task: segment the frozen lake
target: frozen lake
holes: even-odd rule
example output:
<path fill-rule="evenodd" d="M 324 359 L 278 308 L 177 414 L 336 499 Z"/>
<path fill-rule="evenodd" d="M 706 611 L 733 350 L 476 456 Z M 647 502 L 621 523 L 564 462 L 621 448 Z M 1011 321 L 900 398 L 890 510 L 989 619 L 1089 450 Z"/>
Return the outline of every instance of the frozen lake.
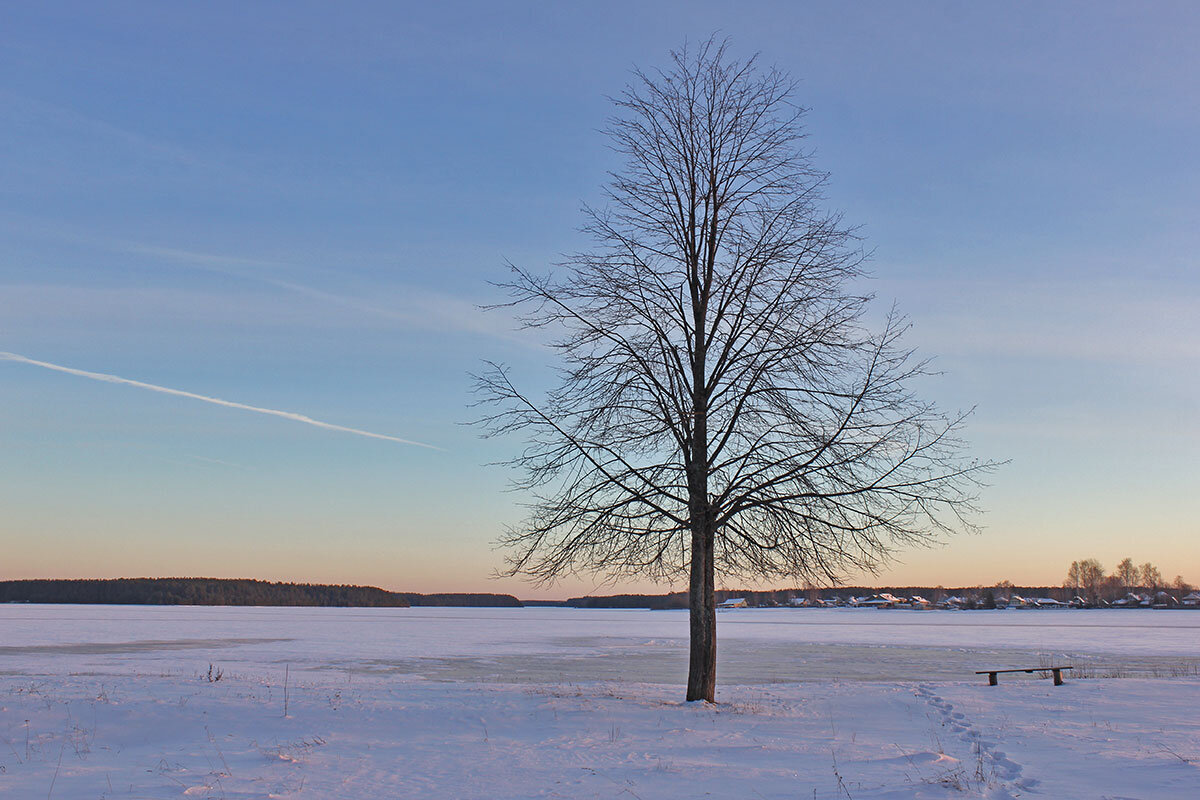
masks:
<path fill-rule="evenodd" d="M 1049 797 L 1167 800 L 1200 797 L 1200 613 L 1185 611 L 1075 611 L 929 612 L 856 609 L 745 609 L 719 613 L 719 704 L 682 704 L 687 648 L 687 613 L 558 609 L 342 609 L 0 605 L 0 798 L 295 798 L 299 800 L 358 800 L 362 798 L 802 798 L 872 800 Z M 1070 662 L 1084 669 L 1061 687 L 1021 674 L 990 688 L 974 669 Z"/>
<path fill-rule="evenodd" d="M 12 674 L 55 674 L 65 669 L 115 675 L 150 671 L 190 673 L 214 663 L 229 671 L 273 673 L 286 664 L 294 671 L 416 676 L 433 679 L 520 682 L 621 680 L 677 686 L 686 679 L 687 613 L 682 611 L 434 608 L 386 609 L 0 605 L 0 671 Z M 1070 662 L 1091 675 L 1167 675 L 1200 670 L 1200 612 L 1131 610 L 923 611 L 859 609 L 739 609 L 719 612 L 719 676 L 724 685 L 861 680 L 971 679 L 976 668 Z"/>

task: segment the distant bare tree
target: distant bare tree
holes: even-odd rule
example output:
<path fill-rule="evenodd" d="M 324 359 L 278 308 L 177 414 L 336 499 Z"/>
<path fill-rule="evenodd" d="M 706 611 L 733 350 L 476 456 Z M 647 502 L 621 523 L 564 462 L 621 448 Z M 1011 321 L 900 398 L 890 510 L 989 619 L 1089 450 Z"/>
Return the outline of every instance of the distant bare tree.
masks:
<path fill-rule="evenodd" d="M 574 256 L 548 277 L 515 268 L 509 287 L 528 327 L 555 329 L 554 345 L 564 364 L 560 385 L 541 402 L 517 389 L 505 368 L 493 364 L 477 379 L 481 399 L 499 404 L 483 421 L 490 433 L 522 432 L 530 443 L 514 461 L 532 498 L 528 521 L 501 538 L 510 549 L 509 572 L 546 582 L 573 571 L 689 582 L 691 653 L 687 699 L 714 700 L 716 675 L 715 576 L 836 583 L 849 571 L 873 570 L 895 549 L 969 527 L 977 476 L 992 465 L 963 461 L 956 434 L 963 416 L 946 417 L 911 393 L 911 382 L 926 370 L 899 342 L 907 324 L 893 313 L 872 333 L 863 321 L 869 298 L 858 290 L 864 258 L 838 215 L 819 210 L 824 180 L 800 149 L 802 111 L 791 102 L 793 83 L 786 75 L 730 59 L 723 44 L 710 42 L 695 51 L 674 53 L 666 72 L 641 73 L 619 98 L 607 135 L 626 165 L 607 186 L 609 209 L 586 211 L 596 250 Z"/>
<path fill-rule="evenodd" d="M 1068 571 L 1067 580 L 1063 583 L 1067 587 L 1072 588 L 1090 602 L 1096 602 L 1102 595 L 1102 585 L 1106 576 L 1106 572 L 1099 561 L 1090 558 L 1072 562 Z"/>
<path fill-rule="evenodd" d="M 1152 594 L 1164 585 L 1164 580 L 1162 575 L 1158 568 L 1151 563 L 1148 562 L 1141 565 L 1138 570 L 1140 585 Z"/>
<path fill-rule="evenodd" d="M 1071 589 L 1077 595 L 1081 593 L 1083 584 L 1079 561 L 1073 561 L 1068 570 L 1067 576 L 1064 582 L 1064 587 Z"/>
<path fill-rule="evenodd" d="M 1106 575 L 1105 569 L 1098 560 L 1089 558 L 1079 562 L 1080 585 L 1085 592 L 1088 599 L 1094 602 L 1100 598 L 1101 592 L 1101 585 Z"/>
<path fill-rule="evenodd" d="M 1186 581 L 1185 581 L 1181 575 L 1177 575 L 1172 582 L 1171 587 L 1181 597 L 1191 592 L 1193 587 Z"/>
<path fill-rule="evenodd" d="M 1114 573 L 1120 580 L 1126 591 L 1130 591 L 1135 587 L 1139 585 L 1139 579 L 1140 573 L 1137 567 L 1133 563 L 1131 558 L 1124 558 L 1118 565 Z"/>
<path fill-rule="evenodd" d="M 1096 590 L 1098 598 L 1111 602 L 1123 597 L 1127 592 L 1120 578 L 1115 575 L 1106 575 L 1099 582 Z"/>

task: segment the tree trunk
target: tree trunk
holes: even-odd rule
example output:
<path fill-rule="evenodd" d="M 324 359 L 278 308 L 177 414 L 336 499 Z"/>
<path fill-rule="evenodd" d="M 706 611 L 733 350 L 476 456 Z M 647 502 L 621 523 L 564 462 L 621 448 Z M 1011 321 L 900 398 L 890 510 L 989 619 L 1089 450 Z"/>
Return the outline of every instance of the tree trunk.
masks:
<path fill-rule="evenodd" d="M 693 516 L 689 597 L 690 619 L 690 664 L 686 700 L 690 701 L 703 700 L 715 703 L 716 673 L 716 613 L 714 570 L 714 538 L 710 516 L 706 513 L 698 516 Z"/>
<path fill-rule="evenodd" d="M 707 392 L 706 347 L 707 285 L 696 264 L 691 277 L 696 348 L 692 360 L 692 404 L 694 423 L 691 433 L 690 461 L 688 465 L 689 517 L 692 538 L 689 590 L 690 626 L 690 659 L 687 701 L 702 700 L 715 703 L 716 667 L 715 535 L 713 523 L 715 519 L 708 492 L 709 460 L 708 425 L 709 399 Z"/>

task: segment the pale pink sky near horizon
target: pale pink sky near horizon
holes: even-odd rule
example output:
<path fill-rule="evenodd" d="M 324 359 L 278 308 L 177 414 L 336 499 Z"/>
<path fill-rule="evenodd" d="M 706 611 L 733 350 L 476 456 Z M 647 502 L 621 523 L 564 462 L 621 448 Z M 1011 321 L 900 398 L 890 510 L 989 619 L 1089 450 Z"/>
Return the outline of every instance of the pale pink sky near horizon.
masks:
<path fill-rule="evenodd" d="M 671 585 L 629 581 L 614 583 L 567 577 L 551 587 L 539 587 L 518 578 L 491 578 L 491 571 L 498 561 L 490 550 L 465 552 L 457 563 L 446 565 L 444 557 L 407 558 L 400 547 L 375 544 L 326 553 L 273 551 L 268 547 L 254 547 L 233 553 L 213 550 L 199 532 L 181 559 L 163 568 L 161 556 L 151 548 L 141 555 L 118 551 L 97 559 L 90 555 L 77 558 L 71 554 L 31 547 L 28 554 L 35 556 L 26 570 L 0 569 L 0 579 L 53 578 L 181 577 L 250 578 L 274 581 L 372 585 L 395 591 L 435 592 L 490 592 L 511 594 L 523 599 L 558 599 L 586 594 L 655 593 L 686 590 L 686 579 Z M 1053 586 L 1062 584 L 1071 560 L 1097 557 L 1109 572 L 1125 557 L 1156 564 L 1169 581 L 1179 574 L 1191 584 L 1200 584 L 1200 564 L 1178 558 L 1170 546 L 1123 545 L 1110 543 L 1086 550 L 1060 543 L 1066 537 L 1043 534 L 1044 547 L 1031 544 L 1032 550 L 1008 553 L 986 534 L 957 538 L 937 548 L 901 551 L 903 562 L 874 576 L 864 575 L 847 582 L 852 585 L 881 586 L 990 586 L 1006 579 L 1017 585 Z M 718 580 L 720 588 L 756 588 L 742 580 Z M 757 588 L 792 588 L 788 581 L 776 581 Z"/>

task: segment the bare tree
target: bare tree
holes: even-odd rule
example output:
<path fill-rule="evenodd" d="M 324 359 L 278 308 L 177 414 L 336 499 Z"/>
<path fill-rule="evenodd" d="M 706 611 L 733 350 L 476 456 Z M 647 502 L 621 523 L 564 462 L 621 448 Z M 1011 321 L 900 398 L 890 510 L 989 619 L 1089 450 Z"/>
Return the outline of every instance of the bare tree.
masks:
<path fill-rule="evenodd" d="M 1083 584 L 1080 565 L 1079 561 L 1073 561 L 1069 567 L 1066 580 L 1064 582 L 1064 587 L 1072 590 L 1078 596 L 1081 592 Z"/>
<path fill-rule="evenodd" d="M 1130 558 L 1126 558 L 1117 565 L 1115 573 L 1120 580 L 1125 590 L 1130 591 L 1138 585 L 1140 572 Z"/>
<path fill-rule="evenodd" d="M 1143 587 L 1152 595 L 1158 591 L 1164 584 L 1164 579 L 1159 569 L 1150 562 L 1146 562 L 1138 568 L 1138 573 L 1140 584 Z"/>
<path fill-rule="evenodd" d="M 715 576 L 837 583 L 850 571 L 873 570 L 896 549 L 968 527 L 977 474 L 991 465 L 964 462 L 956 433 L 963 416 L 946 417 L 911 392 L 911 380 L 927 371 L 899 342 L 907 324 L 893 312 L 873 333 L 863 319 L 870 298 L 857 288 L 863 277 L 863 254 L 839 216 L 819 209 L 824 180 L 801 149 L 803 110 L 792 104 L 793 81 L 778 71 L 731 59 L 722 44 L 710 42 L 693 52 L 676 52 L 667 71 L 642 73 L 617 100 L 607 136 L 626 163 L 607 186 L 608 209 L 585 211 L 595 250 L 571 257 L 549 276 L 514 267 L 508 287 L 528 326 L 555 329 L 554 345 L 564 365 L 559 386 L 540 401 L 516 388 L 506 368 L 493 364 L 477 379 L 482 400 L 499 404 L 483 421 L 491 433 L 523 432 L 529 445 L 513 462 L 521 476 L 516 485 L 532 495 L 527 522 L 501 538 L 510 549 L 508 570 L 546 583 L 573 571 L 674 581 L 688 575 L 691 648 L 687 700 L 714 700 L 716 673 Z"/>
<path fill-rule="evenodd" d="M 1101 596 L 1101 587 L 1106 575 L 1105 570 L 1099 561 L 1095 559 L 1089 558 L 1077 562 L 1073 562 L 1068 574 L 1068 580 L 1073 580 L 1086 599 L 1093 603 L 1097 602 Z"/>
<path fill-rule="evenodd" d="M 1124 587 L 1120 578 L 1115 575 L 1108 575 L 1102 577 L 1097 585 L 1096 591 L 1097 595 L 1097 600 L 1102 600 L 1110 602 L 1114 601 L 1128 593 Z"/>

